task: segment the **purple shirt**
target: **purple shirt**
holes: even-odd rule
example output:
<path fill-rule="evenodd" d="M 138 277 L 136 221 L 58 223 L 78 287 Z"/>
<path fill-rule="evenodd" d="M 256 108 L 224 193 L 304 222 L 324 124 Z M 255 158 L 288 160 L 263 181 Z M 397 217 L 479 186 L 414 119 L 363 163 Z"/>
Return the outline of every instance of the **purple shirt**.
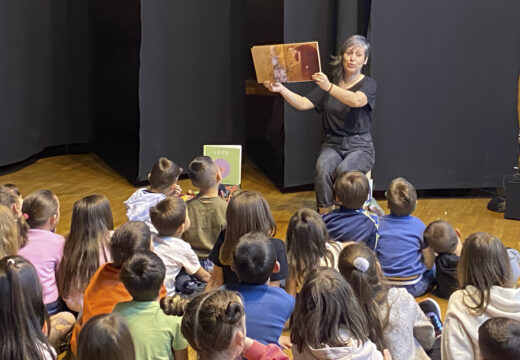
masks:
<path fill-rule="evenodd" d="M 56 273 L 62 258 L 63 248 L 65 240 L 63 236 L 54 233 L 46 230 L 34 229 L 30 229 L 28 235 L 28 241 L 25 247 L 19 250 L 18 254 L 31 262 L 36 269 L 43 289 L 44 303 L 48 304 L 57 300 L 59 296 L 56 280 Z"/>

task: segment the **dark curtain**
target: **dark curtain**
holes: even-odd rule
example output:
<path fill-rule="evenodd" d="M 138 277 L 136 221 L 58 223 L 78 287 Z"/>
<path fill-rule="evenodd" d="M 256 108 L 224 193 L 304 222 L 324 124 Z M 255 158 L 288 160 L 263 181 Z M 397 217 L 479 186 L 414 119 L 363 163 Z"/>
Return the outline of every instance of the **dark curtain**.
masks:
<path fill-rule="evenodd" d="M 400 1 L 376 1 L 372 4 L 371 37 L 373 48 L 371 71 L 379 84 L 374 119 L 374 138 L 376 149 L 376 162 L 373 174 L 376 189 L 384 189 L 394 177 L 404 176 L 417 187 L 422 189 L 486 187 L 501 186 L 504 175 L 510 174 L 517 161 L 517 84 L 520 65 L 520 2 L 473 0 L 423 2 L 404 0 Z"/>

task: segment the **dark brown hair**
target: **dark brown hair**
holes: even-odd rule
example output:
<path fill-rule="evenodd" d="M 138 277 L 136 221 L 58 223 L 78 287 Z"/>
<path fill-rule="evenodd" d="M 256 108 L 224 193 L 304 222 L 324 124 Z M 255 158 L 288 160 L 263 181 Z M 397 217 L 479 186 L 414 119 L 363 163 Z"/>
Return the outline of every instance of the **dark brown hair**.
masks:
<path fill-rule="evenodd" d="M 179 177 L 182 172 L 182 168 L 170 160 L 164 157 L 161 157 L 156 164 L 154 164 L 150 173 L 149 177 L 150 185 L 150 189 L 156 191 L 162 192 L 172 185 L 176 183 Z"/>
<path fill-rule="evenodd" d="M 11 210 L 14 216 L 17 223 L 19 236 L 20 236 L 20 248 L 26 245 L 29 227 L 24 216 L 20 216 L 13 211 L 13 207 L 21 198 L 20 192 L 16 186 L 12 184 L 5 184 L 0 186 L 0 205 L 4 205 Z M 22 209 L 19 210 L 22 211 Z"/>
<path fill-rule="evenodd" d="M 372 342 L 374 342 L 379 350 L 383 351 L 386 347 L 383 340 L 383 331 L 388 319 L 381 319 L 381 306 L 386 306 L 388 316 L 389 312 L 386 289 L 380 285 L 382 276 L 377 266 L 377 259 L 375 253 L 363 243 L 354 243 L 344 248 L 340 254 L 338 262 L 338 267 L 341 274 L 350 284 L 354 290 L 360 303 L 364 305 L 362 309 L 364 317 L 368 322 L 370 331 L 369 336 Z"/>
<path fill-rule="evenodd" d="M 58 214 L 59 210 L 59 204 L 58 199 L 51 190 L 40 190 L 29 194 L 24 200 L 22 208 L 22 212 L 28 216 L 27 221 L 28 224 L 31 228 L 36 229 L 41 227 L 53 216 Z"/>
<path fill-rule="evenodd" d="M 33 265 L 22 256 L 7 256 L 0 260 L 0 346 L 2 359 L 43 359 L 45 353 L 55 359 L 54 352 L 47 338 L 42 331 L 45 323 L 50 330 L 50 321 L 43 300 L 43 293 L 39 278 Z"/>
<path fill-rule="evenodd" d="M 355 210 L 360 209 L 368 198 L 370 188 L 368 180 L 363 173 L 356 171 L 348 171 L 342 173 L 336 180 L 334 184 L 334 190 L 336 198 L 338 199 L 342 206 L 348 209 Z"/>
<path fill-rule="evenodd" d="M 293 215 L 289 221 L 286 235 L 287 253 L 287 258 L 291 275 L 298 283 L 302 283 L 307 274 L 320 266 L 321 259 L 325 259 L 328 267 L 334 267 L 334 257 L 331 251 L 327 249 L 327 242 L 329 242 L 329 237 L 326 226 L 321 216 L 316 211 L 305 208 L 299 210 Z"/>
<path fill-rule="evenodd" d="M 244 317 L 245 313 L 241 298 L 237 292 L 225 290 L 215 290 L 210 292 L 200 294 L 193 298 L 186 306 L 181 326 L 182 333 L 186 339 L 196 352 L 205 358 L 209 358 L 217 352 L 223 352 L 227 350 L 237 330 L 242 328 L 245 336 L 245 324 Z"/>
<path fill-rule="evenodd" d="M 4 205 L 0 205 L 0 258 L 10 255 L 16 255 L 21 245 L 22 240 L 19 234 L 19 230 L 15 219 L 11 210 Z"/>
<path fill-rule="evenodd" d="M 175 234 L 179 228 L 186 220 L 186 204 L 184 200 L 175 196 L 171 196 L 164 199 L 149 209 L 150 218 L 153 225 L 161 236 L 171 236 Z"/>
<path fill-rule="evenodd" d="M 216 175 L 218 171 L 217 165 L 215 163 L 209 156 L 197 156 L 189 165 L 188 170 L 188 174 L 191 181 L 193 185 L 197 187 L 202 191 L 204 191 L 210 188 L 216 184 Z"/>
<path fill-rule="evenodd" d="M 459 262 L 457 268 L 457 275 L 459 283 L 464 292 L 464 304 L 477 315 L 483 314 L 486 310 L 490 300 L 490 291 L 493 286 L 498 286 L 506 288 L 512 287 L 512 279 L 510 262 L 506 249 L 500 240 L 493 235 L 483 232 L 479 232 L 470 235 L 464 242 Z M 476 293 L 469 292 L 467 288 L 470 285 L 476 288 Z M 468 303 L 469 298 L 475 305 Z"/>
<path fill-rule="evenodd" d="M 70 231 L 64 246 L 62 260 L 58 271 L 57 278 L 58 286 L 60 295 L 65 298 L 76 292 L 83 293 L 87 286 L 91 278 L 100 266 L 100 254 L 103 254 L 106 263 L 109 259 L 109 254 L 104 253 L 110 241 L 110 233 L 113 229 L 113 217 L 109 201 L 104 195 L 90 195 L 75 202 L 73 206 Z"/>
<path fill-rule="evenodd" d="M 516 360 L 520 359 L 520 321 L 515 320 L 503 317 L 496 317 L 486 320 L 480 327 L 478 333 L 478 342 L 482 359 L 489 360 Z"/>
<path fill-rule="evenodd" d="M 423 238 L 427 245 L 431 247 L 435 252 L 439 254 L 452 252 L 456 249 L 459 240 L 456 232 L 451 225 L 447 222 L 443 220 L 437 220 L 429 224 L 424 231 Z"/>
<path fill-rule="evenodd" d="M 164 264 L 160 257 L 151 251 L 147 251 L 142 253 L 136 253 L 124 262 L 119 274 L 120 279 L 128 291 L 135 301 L 152 301 L 157 298 L 165 277 L 166 269 Z"/>
<path fill-rule="evenodd" d="M 276 249 L 268 236 L 265 233 L 256 232 L 243 235 L 239 240 L 234 252 L 233 261 L 234 270 L 241 283 L 252 284 L 265 284 L 272 274 L 274 266 L 276 262 Z"/>
<path fill-rule="evenodd" d="M 304 283 L 300 292 L 297 296 L 294 310 L 290 320 L 291 326 L 291 341 L 301 353 L 305 347 L 322 348 L 326 345 L 332 347 L 344 347 L 345 343 L 340 334 L 340 330 L 348 331 L 352 338 L 363 343 L 368 339 L 368 324 L 363 315 L 362 309 L 356 298 L 355 294 L 348 282 L 335 269 L 327 268 L 322 268 L 309 274 Z"/>
<path fill-rule="evenodd" d="M 277 229 L 268 204 L 260 193 L 252 191 L 244 191 L 232 198 L 227 206 L 226 217 L 227 227 L 224 241 L 219 254 L 219 260 L 224 265 L 231 265 L 234 251 L 240 237 L 250 232 L 262 232 L 269 236 L 274 236 Z"/>
<path fill-rule="evenodd" d="M 119 314 L 112 313 L 110 314 L 99 314 L 89 319 L 82 329 L 79 335 L 78 342 L 77 356 L 78 360 L 89 360 L 93 359 L 114 360 L 135 360 L 135 353 L 133 339 L 129 328 L 125 320 Z"/>
<path fill-rule="evenodd" d="M 417 202 L 417 194 L 415 189 L 413 185 L 403 178 L 395 178 L 390 184 L 387 190 L 386 195 L 388 202 L 388 206 L 392 214 L 398 216 L 406 216 L 411 214 L 415 210 Z"/>
<path fill-rule="evenodd" d="M 113 262 L 113 266 L 117 268 L 121 268 L 122 264 L 135 253 L 149 251 L 151 246 L 151 233 L 149 227 L 144 222 L 138 221 L 129 221 L 115 231 L 110 241 L 110 250 Z"/>

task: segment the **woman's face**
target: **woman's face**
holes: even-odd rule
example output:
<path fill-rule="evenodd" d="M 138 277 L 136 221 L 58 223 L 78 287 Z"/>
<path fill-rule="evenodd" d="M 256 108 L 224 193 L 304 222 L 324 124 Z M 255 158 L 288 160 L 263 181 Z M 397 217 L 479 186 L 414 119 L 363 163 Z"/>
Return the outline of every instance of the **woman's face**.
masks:
<path fill-rule="evenodd" d="M 360 73 L 363 66 L 366 62 L 364 47 L 361 45 L 354 45 L 347 48 L 343 56 L 343 66 L 346 72 L 351 74 Z"/>

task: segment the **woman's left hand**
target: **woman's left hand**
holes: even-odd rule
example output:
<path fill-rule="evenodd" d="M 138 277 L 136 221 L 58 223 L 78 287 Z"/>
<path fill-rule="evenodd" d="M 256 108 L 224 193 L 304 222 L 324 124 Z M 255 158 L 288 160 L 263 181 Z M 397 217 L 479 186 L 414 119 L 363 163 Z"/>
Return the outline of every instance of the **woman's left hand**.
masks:
<path fill-rule="evenodd" d="M 331 85 L 330 81 L 329 80 L 325 74 L 321 72 L 318 72 L 314 74 L 313 73 L 312 78 L 314 81 L 322 90 L 327 91 L 330 89 Z"/>

